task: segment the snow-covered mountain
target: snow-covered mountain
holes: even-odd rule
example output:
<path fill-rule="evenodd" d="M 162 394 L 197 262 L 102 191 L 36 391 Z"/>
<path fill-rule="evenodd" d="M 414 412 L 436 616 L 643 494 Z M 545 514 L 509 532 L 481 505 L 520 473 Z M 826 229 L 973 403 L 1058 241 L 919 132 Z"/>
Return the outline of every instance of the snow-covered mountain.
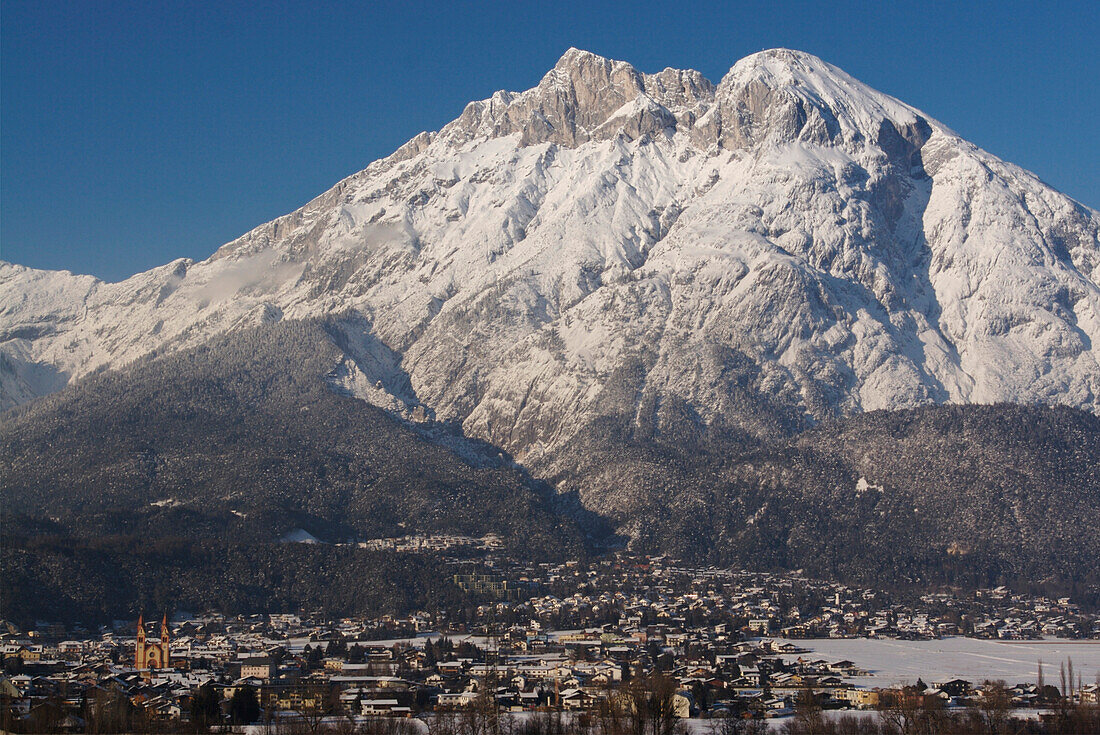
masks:
<path fill-rule="evenodd" d="M 273 320 L 334 317 L 333 337 L 345 356 L 327 377 L 334 385 L 412 421 L 444 420 L 535 465 L 607 410 L 655 413 L 670 405 L 701 427 L 718 423 L 766 434 L 770 425 L 731 396 L 747 390 L 805 420 L 931 403 L 1039 402 L 1100 411 L 1100 215 L 1043 184 L 1038 178 L 975 147 L 938 122 L 808 54 L 778 48 L 741 59 L 716 86 L 694 71 L 639 72 L 629 65 L 571 48 L 535 88 L 474 102 L 441 131 L 422 134 L 301 208 L 230 242 L 203 263 L 179 260 L 118 283 L 0 263 L 0 368 L 3 408 L 27 401 L 101 368 L 116 368 L 153 351 L 196 345 L 224 332 Z M 634 397 L 609 409 L 608 392 L 629 366 Z"/>

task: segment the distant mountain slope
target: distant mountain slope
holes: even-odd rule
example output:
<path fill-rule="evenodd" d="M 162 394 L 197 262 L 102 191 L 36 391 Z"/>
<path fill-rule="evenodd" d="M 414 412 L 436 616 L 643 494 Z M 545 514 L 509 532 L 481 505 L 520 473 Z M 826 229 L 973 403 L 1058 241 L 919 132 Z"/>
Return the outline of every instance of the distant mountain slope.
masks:
<path fill-rule="evenodd" d="M 1100 591 L 1100 523 L 1100 417 L 1069 408 L 1002 406 L 950 406 L 873 412 L 816 427 L 786 441 L 732 444 L 720 437 L 703 437 L 696 442 L 666 441 L 636 434 L 624 437 L 609 426 L 602 427 L 601 438 L 580 435 L 576 453 L 602 457 L 582 469 L 584 502 L 627 528 L 639 548 L 661 548 L 683 557 L 725 564 L 806 569 L 823 576 L 879 584 L 956 584 L 964 586 L 1052 584 L 1051 588 Z M 592 449 L 593 440 L 618 448 L 614 454 Z"/>
<path fill-rule="evenodd" d="M 320 323 L 287 322 L 217 337 L 202 347 L 148 358 L 123 371 L 90 377 L 55 395 L 8 414 L 0 428 L 0 485 L 4 486 L 5 535 L 50 531 L 89 537 L 124 533 L 141 537 L 230 538 L 238 542 L 272 542 L 299 528 L 330 542 L 418 533 L 499 534 L 510 547 L 525 553 L 553 555 L 580 546 L 580 532 L 550 505 L 562 500 L 495 458 L 474 466 L 440 444 L 427 441 L 376 408 L 331 391 L 322 379 L 339 354 Z"/>
<path fill-rule="evenodd" d="M 176 599 L 253 610 L 270 604 L 332 604 L 334 610 L 366 609 L 376 603 L 349 589 L 327 598 L 324 579 L 342 579 L 365 563 L 374 586 L 399 584 L 401 563 L 336 549 L 305 552 L 277 541 L 298 528 L 326 541 L 430 532 L 500 535 L 514 555 L 540 559 L 576 556 L 617 528 L 634 548 L 699 561 L 768 569 L 803 568 L 819 575 L 875 585 L 1014 584 L 1075 593 L 1100 584 L 1095 560 L 1100 554 L 1100 417 L 1076 409 L 1014 406 L 947 406 L 862 414 L 797 432 L 746 387 L 739 399 L 762 415 L 761 432 L 701 427 L 685 407 L 647 405 L 637 420 L 621 415 L 617 401 L 631 401 L 639 367 L 616 377 L 600 400 L 608 413 L 579 430 L 556 454 L 555 463 L 533 468 L 566 494 L 558 495 L 495 452 L 430 423 L 404 425 L 359 400 L 337 394 L 325 381 L 343 333 L 315 322 L 285 321 L 213 339 L 203 347 L 146 358 L 126 369 L 86 378 L 52 396 L 6 413 L 0 432 L 0 486 L 4 489 L 2 565 L 7 590 L 39 588 L 50 593 L 33 599 L 6 593 L 4 606 L 26 616 L 49 614 L 49 608 L 102 614 L 149 600 L 149 570 L 164 567 Z M 407 603 L 441 592 L 428 565 Z M 225 573 L 248 583 L 234 593 L 220 579 Z M 56 571 L 74 565 L 84 570 L 78 580 Z M 309 563 L 320 579 L 302 578 Z"/>

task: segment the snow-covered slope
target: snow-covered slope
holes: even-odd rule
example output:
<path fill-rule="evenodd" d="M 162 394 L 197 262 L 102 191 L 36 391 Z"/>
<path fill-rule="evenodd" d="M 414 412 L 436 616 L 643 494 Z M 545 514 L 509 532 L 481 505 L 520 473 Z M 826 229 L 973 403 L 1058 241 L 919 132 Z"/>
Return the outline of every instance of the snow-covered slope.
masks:
<path fill-rule="evenodd" d="M 117 367 L 154 350 L 193 345 L 221 332 L 270 320 L 338 316 L 333 335 L 346 356 L 327 378 L 335 385 L 411 420 L 446 420 L 525 459 L 534 462 L 604 410 L 607 383 L 627 365 L 642 365 L 634 411 L 675 399 L 703 426 L 718 420 L 757 429 L 731 399 L 733 387 L 747 385 L 810 419 L 935 402 L 1044 402 L 1100 411 L 1100 240 L 1100 215 L 1050 188 L 1032 175 L 969 144 L 938 122 L 808 54 L 778 48 L 740 60 L 716 86 L 694 71 L 637 72 L 632 66 L 571 48 L 535 88 L 474 102 L 440 132 L 422 134 L 303 207 L 234 240 L 201 264 L 182 259 L 118 283 L 0 264 L 0 364 L 4 407 L 29 400 L 101 367 Z"/>

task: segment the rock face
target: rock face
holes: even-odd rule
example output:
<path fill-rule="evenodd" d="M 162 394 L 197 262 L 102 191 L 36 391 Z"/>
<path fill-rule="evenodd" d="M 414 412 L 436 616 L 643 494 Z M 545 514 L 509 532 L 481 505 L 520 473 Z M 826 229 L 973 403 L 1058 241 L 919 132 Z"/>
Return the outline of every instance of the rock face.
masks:
<path fill-rule="evenodd" d="M 98 369 L 120 367 L 144 354 L 200 344 L 214 335 L 281 319 L 334 316 L 334 338 L 344 356 L 327 376 L 333 385 L 412 421 L 448 421 L 535 467 L 552 465 L 555 451 L 602 415 L 654 420 L 658 431 L 684 425 L 777 435 L 827 417 L 934 403 L 1045 402 L 1100 412 L 1100 240 L 1100 215 L 962 139 L 942 124 L 808 54 L 778 48 L 740 60 L 715 87 L 695 71 L 639 72 L 630 65 L 571 49 L 535 88 L 474 102 L 440 132 L 422 134 L 301 208 L 230 242 L 203 263 L 180 260 L 117 283 L 0 264 L 0 364 L 4 407 L 25 402 Z"/>

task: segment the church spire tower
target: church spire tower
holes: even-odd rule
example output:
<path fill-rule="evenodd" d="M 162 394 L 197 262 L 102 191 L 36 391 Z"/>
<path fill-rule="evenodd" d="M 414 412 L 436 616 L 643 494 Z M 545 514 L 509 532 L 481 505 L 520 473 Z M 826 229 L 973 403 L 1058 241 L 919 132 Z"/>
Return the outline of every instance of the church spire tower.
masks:
<path fill-rule="evenodd" d="M 135 648 L 135 668 L 140 669 L 145 668 L 144 664 L 145 660 L 146 636 L 144 626 L 143 615 L 139 613 L 139 619 L 137 625 L 137 630 Z"/>
<path fill-rule="evenodd" d="M 160 647 L 162 652 L 161 665 L 166 668 L 171 666 L 170 651 L 170 634 L 167 622 L 166 612 L 162 618 L 160 637 Z"/>

